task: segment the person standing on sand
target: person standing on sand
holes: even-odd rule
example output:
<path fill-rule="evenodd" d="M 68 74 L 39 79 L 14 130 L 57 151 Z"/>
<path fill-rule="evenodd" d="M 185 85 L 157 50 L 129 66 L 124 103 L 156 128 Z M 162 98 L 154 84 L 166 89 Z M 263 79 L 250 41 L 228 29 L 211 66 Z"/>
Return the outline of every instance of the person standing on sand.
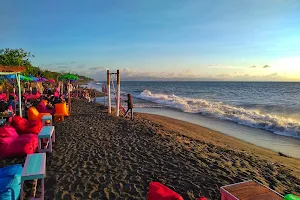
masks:
<path fill-rule="evenodd" d="M 133 103 L 131 94 L 127 94 L 128 98 L 129 99 L 124 101 L 127 102 L 127 107 L 128 107 L 126 112 L 124 116 L 125 119 L 129 111 L 131 111 L 131 119 L 133 119 Z"/>

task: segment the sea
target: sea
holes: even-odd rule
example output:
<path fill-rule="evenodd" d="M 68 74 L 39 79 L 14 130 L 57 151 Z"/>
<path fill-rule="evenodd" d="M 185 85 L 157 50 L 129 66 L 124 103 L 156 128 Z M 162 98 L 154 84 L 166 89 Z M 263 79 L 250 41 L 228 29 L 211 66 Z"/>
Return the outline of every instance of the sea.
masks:
<path fill-rule="evenodd" d="M 300 158 L 300 82 L 198 82 L 172 82 L 168 81 L 164 82 L 152 81 L 123 81 L 121 84 L 121 93 L 124 99 L 127 93 L 131 93 L 134 98 L 134 104 L 136 112 L 143 112 L 162 115 L 186 121 L 206 127 L 232 136 L 254 144 Z M 105 85 L 105 82 L 90 82 L 87 87 L 99 90 Z M 112 97 L 115 90 L 115 85 L 111 85 Z M 96 100 L 104 103 L 103 97 Z"/>

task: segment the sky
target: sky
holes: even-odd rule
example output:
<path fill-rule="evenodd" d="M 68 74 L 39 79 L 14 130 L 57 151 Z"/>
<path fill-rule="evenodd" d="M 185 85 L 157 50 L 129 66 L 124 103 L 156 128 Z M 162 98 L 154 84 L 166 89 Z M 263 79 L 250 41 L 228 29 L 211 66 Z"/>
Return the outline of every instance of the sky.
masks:
<path fill-rule="evenodd" d="M 300 81 L 300 0 L 294 0 L 166 0 L 112 0 L 108 1 L 96 0 L 54 0 L 50 1 L 32 0 L 28 1 L 20 0 L 0 0 L 0 48 L 21 48 L 32 53 L 36 57 L 31 59 L 33 65 L 59 72 L 74 72 L 91 77 L 97 80 L 105 80 L 106 69 L 113 71 L 120 69 L 122 80 L 201 80 L 248 81 Z"/>

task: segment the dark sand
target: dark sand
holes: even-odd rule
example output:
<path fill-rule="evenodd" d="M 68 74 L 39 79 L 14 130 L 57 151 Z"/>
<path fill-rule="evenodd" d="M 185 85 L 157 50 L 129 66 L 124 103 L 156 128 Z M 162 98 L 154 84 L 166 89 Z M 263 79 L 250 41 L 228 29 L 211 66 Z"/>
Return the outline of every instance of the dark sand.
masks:
<path fill-rule="evenodd" d="M 102 106 L 95 104 L 88 104 L 78 101 L 73 101 L 71 118 L 62 123 L 55 124 L 56 128 L 56 140 L 53 153 L 47 155 L 47 177 L 45 181 L 45 199 L 147 199 L 147 192 L 149 181 L 159 181 L 182 195 L 186 199 L 192 199 L 204 195 L 209 199 L 220 199 L 219 188 L 225 185 L 251 179 L 257 180 L 281 193 L 300 193 L 300 160 L 281 156 L 274 152 L 238 140 L 202 127 L 169 118 L 145 114 L 136 114 L 136 119 L 133 121 L 126 119 L 109 116 L 104 111 Z M 24 157 L 0 161 L 0 166 L 17 163 L 24 163 Z"/>

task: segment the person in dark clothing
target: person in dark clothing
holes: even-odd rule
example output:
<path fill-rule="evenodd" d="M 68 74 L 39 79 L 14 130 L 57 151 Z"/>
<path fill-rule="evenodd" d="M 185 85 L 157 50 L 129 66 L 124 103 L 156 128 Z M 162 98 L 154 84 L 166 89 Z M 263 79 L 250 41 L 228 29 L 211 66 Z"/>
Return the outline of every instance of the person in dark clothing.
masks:
<path fill-rule="evenodd" d="M 2 100 L 1 102 L 0 100 L 0 112 L 3 112 L 7 110 L 8 108 L 8 103 Z"/>
<path fill-rule="evenodd" d="M 60 98 L 56 97 L 55 96 L 53 103 L 53 105 L 60 103 L 62 103 L 62 100 Z"/>
<path fill-rule="evenodd" d="M 124 118 L 125 118 L 130 110 L 131 114 L 131 119 L 133 119 L 133 103 L 131 94 L 126 95 L 128 96 L 128 100 L 125 100 L 126 103 L 127 101 L 127 107 L 128 107 L 126 112 L 124 116 Z"/>

